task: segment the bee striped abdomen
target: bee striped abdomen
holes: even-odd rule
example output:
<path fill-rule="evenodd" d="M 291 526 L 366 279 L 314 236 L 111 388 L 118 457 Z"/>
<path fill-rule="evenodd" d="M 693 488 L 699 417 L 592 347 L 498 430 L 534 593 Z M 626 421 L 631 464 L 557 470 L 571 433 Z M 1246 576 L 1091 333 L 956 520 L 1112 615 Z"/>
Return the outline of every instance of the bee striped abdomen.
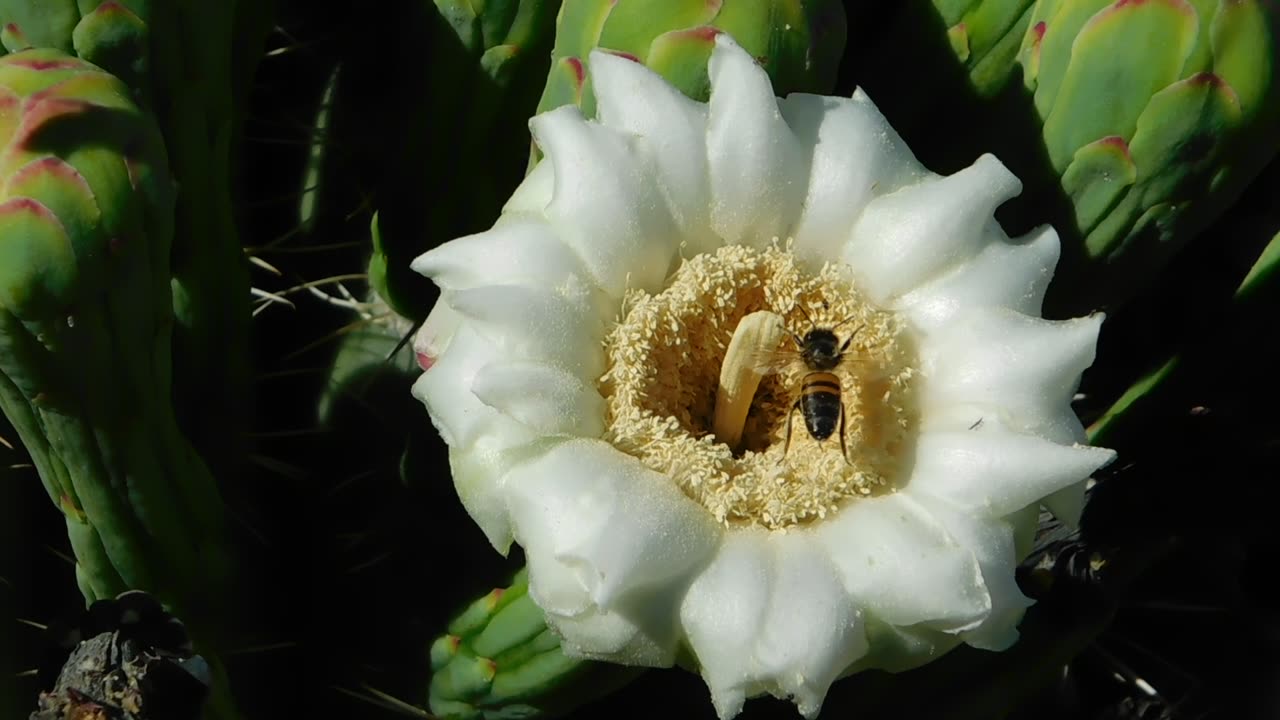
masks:
<path fill-rule="evenodd" d="M 805 376 L 802 383 L 800 406 L 807 430 L 814 439 L 821 441 L 829 438 L 835 431 L 841 415 L 841 385 L 837 376 L 827 372 L 812 372 Z"/>

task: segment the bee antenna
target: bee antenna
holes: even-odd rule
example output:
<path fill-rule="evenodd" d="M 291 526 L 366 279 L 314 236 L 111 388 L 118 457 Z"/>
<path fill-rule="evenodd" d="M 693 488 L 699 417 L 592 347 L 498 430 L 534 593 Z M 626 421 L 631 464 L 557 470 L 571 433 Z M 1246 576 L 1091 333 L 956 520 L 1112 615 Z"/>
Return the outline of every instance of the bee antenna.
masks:
<path fill-rule="evenodd" d="M 816 328 L 816 325 L 811 317 L 803 305 L 799 303 L 796 303 L 796 308 L 799 309 L 809 323 L 812 328 Z"/>
<path fill-rule="evenodd" d="M 856 313 L 847 317 L 831 328 L 833 331 L 840 328 L 840 327 L 856 318 Z M 854 335 L 866 325 L 859 325 L 851 334 L 851 336 Z"/>

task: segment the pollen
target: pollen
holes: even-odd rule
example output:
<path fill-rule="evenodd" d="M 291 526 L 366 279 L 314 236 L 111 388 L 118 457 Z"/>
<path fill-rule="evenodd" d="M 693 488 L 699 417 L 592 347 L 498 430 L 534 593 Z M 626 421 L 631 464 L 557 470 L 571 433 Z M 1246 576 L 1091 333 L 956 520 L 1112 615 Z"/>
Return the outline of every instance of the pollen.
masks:
<path fill-rule="evenodd" d="M 735 245 L 685 260 L 660 292 L 627 291 L 620 318 L 605 340 L 609 366 L 599 385 L 607 407 L 606 441 L 668 477 L 723 524 L 781 529 L 816 522 L 859 498 L 893 491 L 896 479 L 905 477 L 917 415 L 913 394 L 915 355 L 908 331 L 895 314 L 870 304 L 859 292 L 844 266 L 828 264 L 815 273 L 806 271 L 787 248 L 774 244 L 762 250 Z M 715 435 L 715 404 L 726 352 L 741 320 L 763 310 L 778 315 L 787 333 L 759 383 L 733 447 Z M 839 379 L 847 456 L 841 453 L 840 430 L 820 442 L 807 432 L 803 410 L 794 407 L 809 369 L 796 343 L 814 328 L 834 329 L 841 343 L 853 336 L 834 373 Z M 784 448 L 789 417 L 791 425 L 791 445 Z"/>

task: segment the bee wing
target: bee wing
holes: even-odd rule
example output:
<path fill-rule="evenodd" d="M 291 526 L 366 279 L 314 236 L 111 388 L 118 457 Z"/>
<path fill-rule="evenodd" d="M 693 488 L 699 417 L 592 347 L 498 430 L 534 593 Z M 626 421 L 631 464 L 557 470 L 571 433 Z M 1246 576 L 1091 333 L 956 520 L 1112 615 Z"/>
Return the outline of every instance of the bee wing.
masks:
<path fill-rule="evenodd" d="M 774 374 L 780 372 L 799 359 L 799 351 L 780 348 L 771 350 L 761 349 L 752 353 L 749 358 L 749 362 L 754 370 L 763 375 Z"/>
<path fill-rule="evenodd" d="M 862 382 L 874 382 L 888 379 L 893 373 L 889 368 L 877 361 L 872 360 L 863 356 L 850 353 L 845 355 L 843 362 Z"/>

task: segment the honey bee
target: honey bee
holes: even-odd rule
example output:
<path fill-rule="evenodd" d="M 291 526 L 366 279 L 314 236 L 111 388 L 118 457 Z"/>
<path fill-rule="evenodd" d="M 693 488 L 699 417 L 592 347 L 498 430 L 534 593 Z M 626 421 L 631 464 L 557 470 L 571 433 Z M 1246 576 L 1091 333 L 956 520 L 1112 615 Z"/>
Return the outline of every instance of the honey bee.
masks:
<path fill-rule="evenodd" d="M 853 319 L 848 318 L 831 327 L 818 326 L 801 306 L 800 309 L 810 323 L 810 330 L 802 336 L 789 329 L 785 330 L 796 346 L 796 351 L 775 350 L 765 361 L 769 369 L 776 371 L 798 358 L 803 364 L 807 372 L 801 378 L 799 392 L 788 413 L 783 456 L 789 451 L 794 415 L 799 409 L 810 437 L 819 442 L 825 441 L 838 431 L 842 455 L 848 463 L 846 440 L 846 415 L 839 376 L 834 372 L 845 359 L 845 355 L 861 327 L 856 327 L 842 343 L 835 331 Z"/>

